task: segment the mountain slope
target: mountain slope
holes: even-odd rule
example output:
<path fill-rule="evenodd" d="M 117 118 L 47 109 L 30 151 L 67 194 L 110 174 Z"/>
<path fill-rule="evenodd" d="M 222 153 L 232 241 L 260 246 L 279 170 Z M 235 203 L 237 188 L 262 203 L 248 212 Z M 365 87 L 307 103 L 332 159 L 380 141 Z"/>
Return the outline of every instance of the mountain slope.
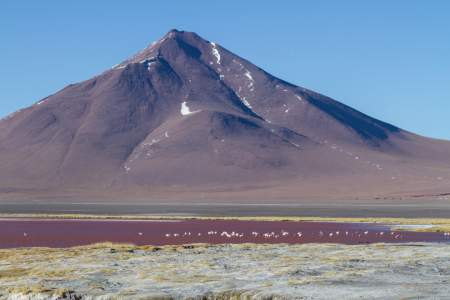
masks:
<path fill-rule="evenodd" d="M 179 197 L 197 197 L 206 193 L 209 197 L 315 197 L 343 197 L 354 196 L 375 197 L 379 194 L 396 193 L 416 195 L 432 189 L 444 190 L 450 186 L 450 142 L 424 138 L 370 117 L 330 98 L 280 80 L 218 45 L 203 39 L 194 33 L 171 30 L 168 34 L 129 59 L 91 79 L 68 87 L 0 121 L 0 193 L 5 197 L 54 196 L 87 197 L 146 197 L 150 198 Z"/>

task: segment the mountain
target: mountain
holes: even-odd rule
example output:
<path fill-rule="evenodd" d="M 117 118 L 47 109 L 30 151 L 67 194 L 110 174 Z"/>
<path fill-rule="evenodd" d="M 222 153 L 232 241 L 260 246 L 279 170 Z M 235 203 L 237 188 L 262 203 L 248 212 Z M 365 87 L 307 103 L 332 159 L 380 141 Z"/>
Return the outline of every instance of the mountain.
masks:
<path fill-rule="evenodd" d="M 0 121 L 0 197 L 22 198 L 31 197 L 209 198 L 248 198 L 439 197 L 450 192 L 450 141 L 422 137 L 370 117 L 330 98 L 279 79 L 218 45 L 203 39 L 193 32 L 172 30 L 162 38 L 125 61 L 86 81 L 68 86 L 60 91 L 6 117 Z"/>

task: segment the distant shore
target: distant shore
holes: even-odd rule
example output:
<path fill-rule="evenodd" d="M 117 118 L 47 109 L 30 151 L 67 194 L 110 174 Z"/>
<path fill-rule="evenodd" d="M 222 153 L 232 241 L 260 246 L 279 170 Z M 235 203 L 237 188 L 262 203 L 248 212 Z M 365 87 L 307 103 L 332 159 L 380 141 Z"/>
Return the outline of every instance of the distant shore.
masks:
<path fill-rule="evenodd" d="M 65 199 L 53 198 L 51 199 L 0 199 L 0 212 L 6 215 L 78 215 L 111 216 L 156 217 L 183 217 L 192 218 L 205 217 L 209 218 L 228 217 L 233 218 L 252 217 L 311 218 L 373 218 L 442 219 L 450 218 L 450 200 L 428 199 L 395 200 L 353 199 L 276 199 L 242 200 L 230 199 L 174 199 L 170 200 L 154 199 Z"/>

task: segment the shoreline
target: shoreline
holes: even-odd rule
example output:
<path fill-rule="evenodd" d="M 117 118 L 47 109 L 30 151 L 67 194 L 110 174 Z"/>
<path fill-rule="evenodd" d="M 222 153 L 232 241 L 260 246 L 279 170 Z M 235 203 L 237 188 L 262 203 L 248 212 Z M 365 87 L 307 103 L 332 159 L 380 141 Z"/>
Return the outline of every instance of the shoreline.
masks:
<path fill-rule="evenodd" d="M 19 218 L 24 217 L 42 218 L 81 219 L 133 219 L 143 220 L 147 219 L 164 220 L 222 220 L 245 221 L 275 221 L 298 222 L 329 222 L 352 223 L 384 223 L 401 224 L 446 225 L 450 225 L 450 218 L 388 218 L 366 217 L 357 218 L 333 217 L 280 217 L 276 216 L 258 217 L 251 216 L 233 217 L 218 217 L 214 216 L 210 217 L 194 216 L 163 216 L 159 215 L 151 216 L 129 215 L 96 215 L 74 214 L 0 214 L 0 217 L 15 217 Z"/>

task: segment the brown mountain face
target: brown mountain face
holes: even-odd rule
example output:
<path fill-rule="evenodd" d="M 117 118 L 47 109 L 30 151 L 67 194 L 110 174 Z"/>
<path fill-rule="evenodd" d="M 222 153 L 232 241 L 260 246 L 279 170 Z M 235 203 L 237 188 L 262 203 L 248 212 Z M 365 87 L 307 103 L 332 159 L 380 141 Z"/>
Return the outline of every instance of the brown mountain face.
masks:
<path fill-rule="evenodd" d="M 416 196 L 443 197 L 450 192 L 450 142 L 422 137 L 370 117 L 332 99 L 281 80 L 216 44 L 205 40 L 191 32 L 171 30 L 168 34 L 129 59 L 89 80 L 69 86 L 29 107 L 16 112 L 0 121 L 0 197 L 76 197 L 157 198 L 278 198 L 405 197 Z"/>

